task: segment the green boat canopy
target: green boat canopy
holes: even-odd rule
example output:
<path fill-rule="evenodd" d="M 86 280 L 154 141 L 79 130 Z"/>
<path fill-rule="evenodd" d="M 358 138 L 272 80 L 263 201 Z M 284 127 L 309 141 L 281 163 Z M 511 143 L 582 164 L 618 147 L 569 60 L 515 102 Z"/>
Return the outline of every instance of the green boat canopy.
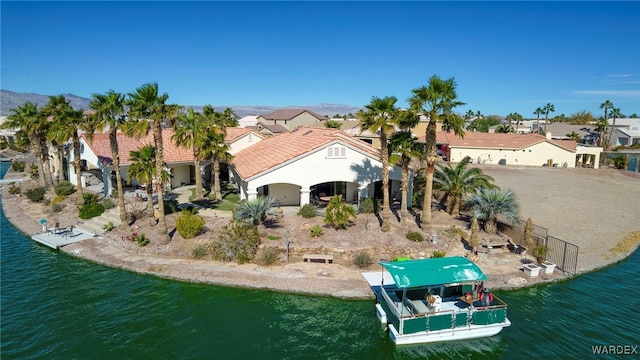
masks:
<path fill-rule="evenodd" d="M 380 262 L 381 265 L 386 268 L 399 288 L 405 288 L 454 283 L 469 281 L 479 281 L 488 279 L 483 272 L 474 263 L 463 257 L 450 257 L 436 258 L 390 262 Z"/>

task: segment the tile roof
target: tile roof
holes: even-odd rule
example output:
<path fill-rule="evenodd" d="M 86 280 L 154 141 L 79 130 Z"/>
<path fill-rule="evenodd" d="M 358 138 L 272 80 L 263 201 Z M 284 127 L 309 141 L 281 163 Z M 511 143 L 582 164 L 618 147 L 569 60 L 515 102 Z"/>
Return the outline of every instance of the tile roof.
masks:
<path fill-rule="evenodd" d="M 172 129 L 163 129 L 163 149 L 164 159 L 166 163 L 186 162 L 194 160 L 192 149 L 176 146 L 171 139 L 174 133 Z M 119 147 L 119 155 L 121 165 L 131 164 L 129 152 L 138 150 L 145 145 L 154 145 L 152 131 L 146 136 L 140 138 L 130 137 L 118 131 L 117 136 L 117 140 Z M 81 136 L 104 165 L 108 166 L 112 165 L 111 151 L 109 137 L 109 133 L 96 133 L 93 138 L 93 142 L 89 142 L 85 133 Z M 251 131 L 251 129 L 235 128 L 228 128 L 225 140 L 227 143 L 231 143 L 240 138 L 245 134 Z M 254 132 L 258 136 L 262 136 Z"/>
<path fill-rule="evenodd" d="M 237 153 L 234 157 L 232 164 L 240 176 L 244 179 L 250 178 L 270 169 L 284 164 L 335 141 L 339 141 L 357 150 L 375 158 L 380 158 L 379 150 L 364 142 L 350 136 L 338 129 L 324 129 L 308 127 L 299 127 L 298 129 L 263 140 Z"/>
<path fill-rule="evenodd" d="M 534 133 L 524 134 L 487 133 L 477 132 L 465 132 L 464 138 L 459 137 L 452 132 L 441 131 L 436 133 L 436 140 L 438 144 L 447 144 L 454 147 L 489 148 L 515 149 L 517 150 L 532 146 L 538 143 L 547 142 L 573 152 L 577 149 L 575 140 L 551 140 L 542 135 Z M 418 137 L 418 142 L 425 142 L 425 136 Z"/>
<path fill-rule="evenodd" d="M 279 109 L 267 114 L 262 115 L 258 116 L 268 120 L 290 120 L 295 117 L 305 112 L 306 112 L 315 117 L 319 120 L 327 120 L 324 116 L 318 114 L 312 111 L 304 109 Z"/>
<path fill-rule="evenodd" d="M 262 139 L 265 137 L 254 130 L 255 129 L 247 128 L 231 127 L 226 129 L 226 133 L 225 142 L 229 143 L 230 144 L 246 135 L 247 134 L 251 132 L 255 135 Z"/>

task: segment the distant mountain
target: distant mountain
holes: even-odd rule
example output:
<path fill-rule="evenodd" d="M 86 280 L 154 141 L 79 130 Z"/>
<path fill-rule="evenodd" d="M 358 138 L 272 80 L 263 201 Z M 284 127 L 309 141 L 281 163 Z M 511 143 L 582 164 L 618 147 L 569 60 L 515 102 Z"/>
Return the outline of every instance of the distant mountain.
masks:
<path fill-rule="evenodd" d="M 301 105 L 282 107 L 254 105 L 223 105 L 213 106 L 217 110 L 222 110 L 228 107 L 233 109 L 237 116 L 242 117 L 250 115 L 259 115 L 269 113 L 277 109 L 288 108 L 302 108 L 310 110 L 322 115 L 327 115 L 332 116 L 336 114 L 345 115 L 350 113 L 356 114 L 360 108 L 348 105 L 340 104 L 318 104 L 316 105 Z M 49 100 L 48 95 L 44 95 L 31 93 L 18 93 L 7 90 L 0 90 L 0 116 L 5 116 L 9 115 L 11 110 L 28 102 L 36 103 L 40 107 L 44 106 Z M 78 109 L 87 109 L 91 99 L 81 97 L 71 94 L 62 94 L 70 101 L 73 108 Z M 200 111 L 203 106 L 190 105 L 186 105 L 187 108 L 192 106 L 196 111 Z"/>

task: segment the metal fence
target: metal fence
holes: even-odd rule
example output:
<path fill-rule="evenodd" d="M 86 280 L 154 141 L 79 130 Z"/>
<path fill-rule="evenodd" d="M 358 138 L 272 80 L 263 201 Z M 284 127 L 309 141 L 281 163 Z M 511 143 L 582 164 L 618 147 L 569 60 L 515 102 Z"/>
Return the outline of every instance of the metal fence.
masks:
<path fill-rule="evenodd" d="M 546 259 L 556 264 L 557 268 L 570 275 L 575 275 L 577 270 L 577 264 L 579 249 L 577 245 L 565 241 L 548 235 L 548 229 L 538 226 L 534 224 L 533 239 L 531 246 L 524 243 L 524 228 L 525 222 L 523 221 L 519 224 L 510 224 L 504 219 L 498 218 L 498 230 L 511 238 L 513 243 L 519 246 L 532 248 L 543 245 L 548 247 Z M 532 251 L 529 248 L 529 253 Z"/>

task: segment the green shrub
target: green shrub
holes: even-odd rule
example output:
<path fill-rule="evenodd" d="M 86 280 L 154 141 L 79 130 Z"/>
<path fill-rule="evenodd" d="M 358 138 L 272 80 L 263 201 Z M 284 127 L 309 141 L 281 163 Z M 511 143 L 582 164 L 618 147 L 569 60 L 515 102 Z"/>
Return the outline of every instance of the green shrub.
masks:
<path fill-rule="evenodd" d="M 279 236 L 271 235 L 267 235 L 267 239 L 274 241 L 280 240 L 282 238 Z"/>
<path fill-rule="evenodd" d="M 457 227 L 453 224 L 452 226 L 444 230 L 444 234 L 452 238 L 462 239 L 464 237 L 465 233 L 462 229 Z"/>
<path fill-rule="evenodd" d="M 37 188 L 33 188 L 26 191 L 26 195 L 30 201 L 34 202 L 42 202 L 44 199 L 46 191 L 44 187 L 35 187 Z"/>
<path fill-rule="evenodd" d="M 418 242 L 420 242 L 424 241 L 424 237 L 423 236 L 420 232 L 416 231 L 410 231 L 406 234 L 406 238 L 411 241 Z"/>
<path fill-rule="evenodd" d="M 150 242 L 149 238 L 148 237 L 147 238 L 145 234 L 141 233 L 142 234 L 137 235 L 135 239 L 138 245 L 141 247 L 148 245 Z"/>
<path fill-rule="evenodd" d="M 176 219 L 176 228 L 179 234 L 185 239 L 192 238 L 201 233 L 205 225 L 205 221 L 203 217 L 199 215 L 194 214 L 190 211 L 184 209 Z"/>
<path fill-rule="evenodd" d="M 56 205 L 52 205 L 52 211 L 55 213 L 61 212 L 63 210 L 64 206 L 63 204 L 54 204 Z"/>
<path fill-rule="evenodd" d="M 318 237 L 322 235 L 323 235 L 323 229 L 318 225 L 314 225 L 314 226 L 310 228 L 310 236 L 313 237 Z"/>
<path fill-rule="evenodd" d="M 317 210 L 315 206 L 311 204 L 304 204 L 299 210 L 297 214 L 297 215 L 302 217 L 305 218 L 312 218 L 316 216 L 317 214 Z"/>
<path fill-rule="evenodd" d="M 367 268 L 373 264 L 373 261 L 371 257 L 368 253 L 364 251 L 360 251 L 360 252 L 356 254 L 353 261 L 355 265 L 362 269 L 363 269 Z"/>
<path fill-rule="evenodd" d="M 211 245 L 211 252 L 215 260 L 228 261 L 236 261 L 239 263 L 244 263 L 250 261 L 254 258 L 260 243 L 260 237 L 256 226 L 248 226 L 240 222 L 233 222 L 224 226 L 221 230 L 217 238 Z"/>
<path fill-rule="evenodd" d="M 164 209 L 165 215 L 176 213 L 180 210 L 178 205 L 178 201 L 174 199 L 164 199 Z"/>
<path fill-rule="evenodd" d="M 94 204 L 98 203 L 98 199 L 99 197 L 97 194 L 89 192 L 84 192 L 83 194 L 84 205 Z"/>
<path fill-rule="evenodd" d="M 336 229 L 347 229 L 349 225 L 351 219 L 356 219 L 357 217 L 354 208 L 349 204 L 344 201 L 340 195 L 337 195 L 332 197 L 327 206 L 325 212 L 325 217 L 324 222 L 332 226 Z"/>
<path fill-rule="evenodd" d="M 50 202 L 52 206 L 54 206 L 60 203 L 66 199 L 66 197 L 62 195 L 57 195 L 59 196 L 54 197 Z"/>
<path fill-rule="evenodd" d="M 111 222 L 109 222 L 103 226 L 103 229 L 108 232 L 109 231 L 113 230 L 115 226 L 114 226 L 113 222 L 109 221 Z"/>
<path fill-rule="evenodd" d="M 8 190 L 9 193 L 12 194 L 20 194 L 21 192 L 21 188 L 17 186 L 13 185 L 11 185 L 11 186 Z"/>
<path fill-rule="evenodd" d="M 375 200 L 377 199 L 367 197 L 367 198 L 362 199 L 359 210 L 360 213 L 367 214 L 376 213 L 380 207 L 380 206 L 379 202 Z"/>
<path fill-rule="evenodd" d="M 441 258 L 446 256 L 446 251 L 442 251 L 436 250 L 432 252 L 431 257 L 432 258 Z"/>
<path fill-rule="evenodd" d="M 39 173 L 37 165 L 31 163 L 29 171 L 31 179 L 38 179 L 39 177 Z"/>
<path fill-rule="evenodd" d="M 104 208 L 101 204 L 97 203 L 90 203 L 90 204 L 82 206 L 79 211 L 79 217 L 82 219 L 89 219 L 100 215 L 104 212 Z"/>
<path fill-rule="evenodd" d="M 54 186 L 54 192 L 59 196 L 67 196 L 73 193 L 74 189 L 74 185 L 72 184 L 68 181 L 61 181 Z"/>
<path fill-rule="evenodd" d="M 266 247 L 260 252 L 258 256 L 257 263 L 264 266 L 269 266 L 277 264 L 277 263 L 279 259 L 279 250 L 275 247 Z"/>
<path fill-rule="evenodd" d="M 109 198 L 105 198 L 100 201 L 100 204 L 102 204 L 105 210 L 108 210 L 114 207 L 114 205 L 113 201 Z"/>
<path fill-rule="evenodd" d="M 11 165 L 12 170 L 16 172 L 24 172 L 25 168 L 25 162 L 21 161 L 13 161 Z"/>
<path fill-rule="evenodd" d="M 207 248 L 205 244 L 201 242 L 195 243 L 192 249 L 192 256 L 196 259 L 200 259 L 205 256 L 207 255 Z"/>

